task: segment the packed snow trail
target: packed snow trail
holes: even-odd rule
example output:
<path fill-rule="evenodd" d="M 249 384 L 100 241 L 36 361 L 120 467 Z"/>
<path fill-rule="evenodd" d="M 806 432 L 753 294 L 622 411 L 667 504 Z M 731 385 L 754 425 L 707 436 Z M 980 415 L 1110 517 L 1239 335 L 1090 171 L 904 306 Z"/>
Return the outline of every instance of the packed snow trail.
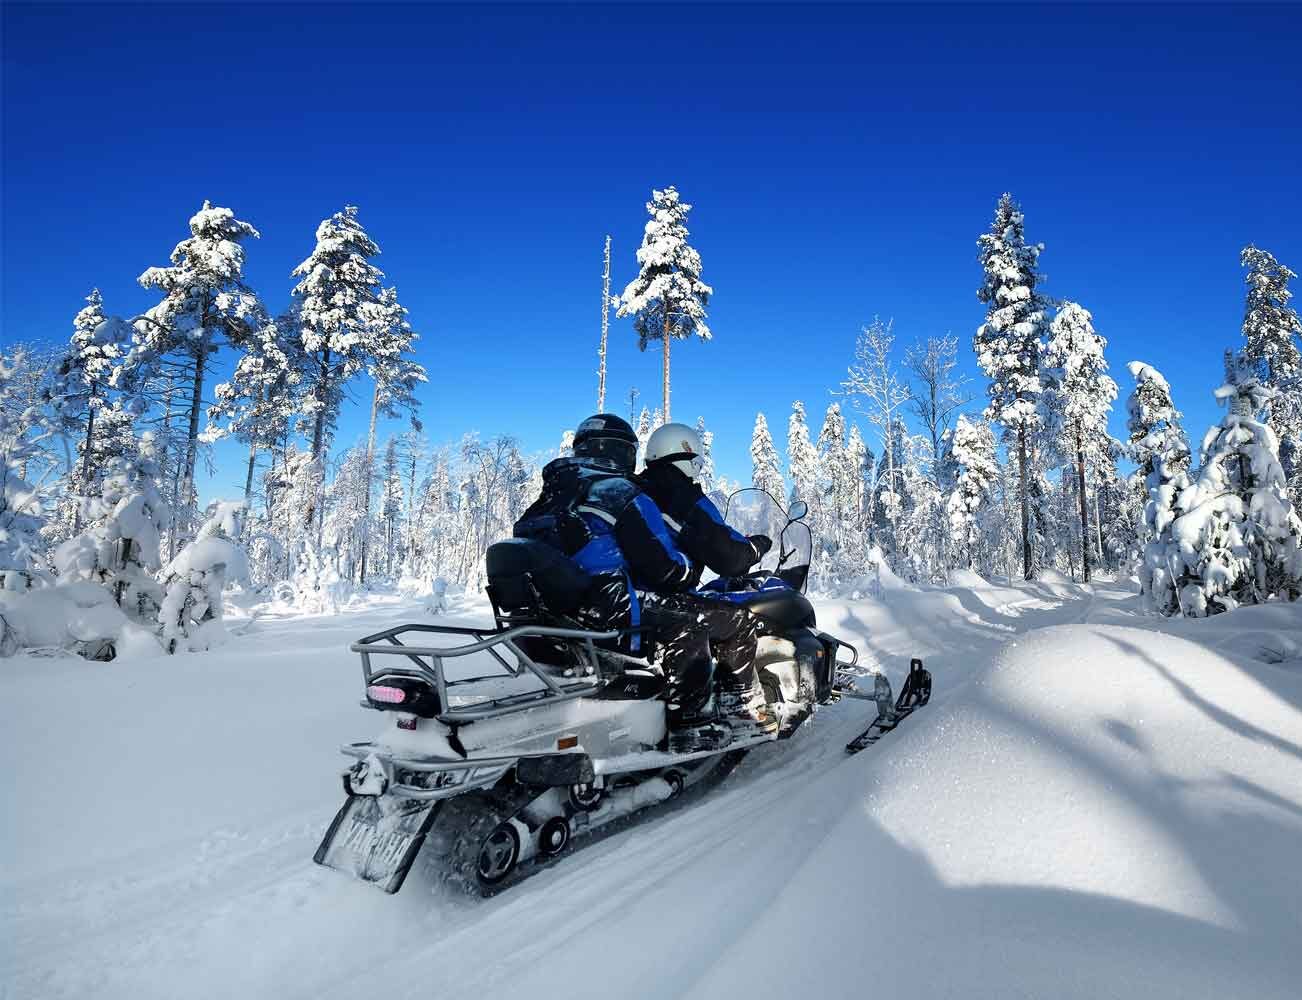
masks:
<path fill-rule="evenodd" d="M 847 758 L 841 746 L 866 723 L 866 706 L 845 703 L 821 712 L 795 740 L 754 752 L 719 789 L 588 842 L 504 895 L 483 901 L 449 897 L 420 864 L 397 897 L 312 865 L 309 858 L 340 799 L 338 743 L 371 735 L 375 717 L 357 707 L 360 673 L 346 643 L 393 623 L 426 618 L 416 606 L 391 600 L 329 618 L 261 619 L 217 652 L 106 664 L 26 658 L 0 663 L 0 720 L 6 739 L 5 823 L 0 831 L 0 960 L 4 997 L 340 997 L 648 996 L 789 995 L 800 990 L 828 996 L 1291 997 L 1302 970 L 1295 941 L 1302 922 L 1302 606 L 1248 609 L 1207 621 L 1169 623 L 1137 616 L 1122 590 L 1081 588 L 1058 579 L 1003 587 L 967 579 L 947 592 L 888 585 L 879 601 L 821 601 L 818 618 L 901 681 L 910 654 L 923 655 L 937 680 L 931 704 L 862 755 Z"/>

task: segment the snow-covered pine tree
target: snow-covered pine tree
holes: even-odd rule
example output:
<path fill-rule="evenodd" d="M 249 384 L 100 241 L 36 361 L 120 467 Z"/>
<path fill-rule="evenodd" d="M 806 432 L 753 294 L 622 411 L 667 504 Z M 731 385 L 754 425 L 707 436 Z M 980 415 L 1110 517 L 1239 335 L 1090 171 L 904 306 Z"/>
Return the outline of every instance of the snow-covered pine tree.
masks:
<path fill-rule="evenodd" d="M 1289 305 L 1292 295 L 1287 283 L 1297 275 L 1266 251 L 1250 245 L 1241 252 L 1241 266 L 1248 269 L 1245 279 L 1247 291 L 1242 331 L 1246 341 L 1245 353 L 1248 360 L 1259 366 L 1259 376 L 1266 387 L 1277 390 L 1302 375 L 1302 354 L 1296 341 L 1302 336 L 1302 320 L 1295 309 Z"/>
<path fill-rule="evenodd" d="M 178 528 L 187 533 L 194 504 L 194 479 L 205 378 L 211 359 L 226 344 L 241 346 L 266 321 L 261 305 L 244 280 L 244 240 L 260 236 L 252 226 L 235 218 L 232 210 L 205 203 L 189 221 L 190 237 L 177 245 L 170 256 L 172 266 L 148 268 L 138 279 L 142 287 L 160 289 L 164 300 L 133 321 L 134 343 L 122 367 L 114 373 L 127 390 L 142 394 L 144 382 L 160 374 L 169 358 L 180 362 L 184 369 L 188 416 L 185 452 L 180 468 Z"/>
<path fill-rule="evenodd" d="M 365 312 L 375 347 L 368 369 L 374 382 L 374 386 L 366 452 L 370 482 L 373 478 L 377 419 L 381 416 L 395 418 L 406 412 L 417 432 L 422 428 L 415 415 L 420 404 L 415 395 L 416 388 L 428 380 L 424 367 L 408 357 L 418 336 L 406 320 L 407 310 L 398 302 L 396 288 L 387 288 L 382 291 L 378 302 L 366 308 Z M 370 516 L 363 523 L 364 534 L 360 566 L 360 582 L 365 583 L 367 571 Z M 393 553 L 391 549 L 386 552 L 385 563 L 389 567 Z M 366 494 L 368 515 L 371 489 Z"/>
<path fill-rule="evenodd" d="M 1041 391 L 1039 355 L 1047 301 L 1038 291 L 1038 257 L 1044 246 L 1025 241 L 1023 214 L 1007 192 L 999 200 L 990 229 L 977 239 L 985 278 L 976 296 L 988 308 L 986 321 L 976 331 L 973 344 L 979 366 L 989 379 L 986 420 L 999 423 L 1016 447 L 1021 515 L 1023 575 L 1029 580 L 1033 574 L 1033 563 L 1030 502 L 1032 433 L 1039 421 L 1037 402 Z"/>
<path fill-rule="evenodd" d="M 1120 474 L 1117 465 L 1118 458 L 1125 454 L 1125 447 L 1114 439 L 1105 457 L 1100 459 L 1095 474 L 1100 486 L 1097 496 L 1100 514 L 1095 521 L 1101 525 L 1106 565 L 1126 575 L 1135 568 L 1141 553 L 1140 527 L 1143 522 L 1143 507 L 1137 503 L 1135 493 Z"/>
<path fill-rule="evenodd" d="M 160 532 L 167 519 L 167 508 L 156 486 L 160 472 L 155 456 L 153 435 L 145 432 L 134 455 L 117 455 L 106 462 L 101 495 L 82 501 L 86 530 L 62 544 L 54 553 L 54 563 L 60 582 L 89 581 L 106 587 L 119 607 L 135 622 L 152 625 L 156 622 L 164 594 L 153 576 L 160 566 Z M 97 440 L 105 441 L 103 432 Z"/>
<path fill-rule="evenodd" d="M 1267 421 L 1280 441 L 1281 464 L 1290 483 L 1292 500 L 1295 506 L 1302 504 L 1302 355 L 1298 341 L 1302 334 L 1302 320 L 1290 303 L 1292 295 L 1287 283 L 1297 275 L 1266 251 L 1250 245 L 1241 252 L 1241 265 L 1248 269 L 1245 279 L 1247 286 L 1243 332 L 1246 342 L 1245 355 L 1256 365 L 1263 384 L 1275 392 L 1268 409 Z"/>
<path fill-rule="evenodd" d="M 290 420 L 297 407 L 297 387 L 301 377 L 301 363 L 292 315 L 286 315 L 264 323 L 247 339 L 230 381 L 218 384 L 214 389 L 214 403 L 208 410 L 210 429 L 205 436 L 210 441 L 231 434 L 249 447 L 244 495 L 246 510 L 250 508 L 256 461 L 259 452 L 270 451 L 285 437 Z"/>
<path fill-rule="evenodd" d="M 95 287 L 86 298 L 86 304 L 73 319 L 73 332 L 65 354 L 56 367 L 51 398 L 68 430 L 71 423 L 81 432 L 79 449 L 81 460 L 75 473 L 70 470 L 68 495 L 87 496 L 94 492 L 96 473 L 94 463 L 94 428 L 97 410 L 105 404 L 109 379 L 114 364 L 127 353 L 128 346 L 124 337 L 130 330 L 124 323 L 110 321 L 103 311 L 101 291 Z M 74 514 L 73 531 L 80 530 L 79 515 Z"/>
<path fill-rule="evenodd" d="M 195 536 L 166 567 L 162 576 L 164 597 L 158 614 L 164 645 L 169 653 L 175 653 L 182 643 L 192 650 L 203 650 L 225 637 L 223 592 L 228 582 L 248 582 L 247 556 L 237 542 L 242 533 L 239 522 L 244 510 L 242 502 L 218 501 L 210 506 L 207 517 Z"/>
<path fill-rule="evenodd" d="M 1108 367 L 1104 355 L 1106 340 L 1094 331 L 1090 312 L 1076 303 L 1068 301 L 1061 304 L 1052 324 L 1042 363 L 1052 386 L 1042 399 L 1056 453 L 1071 459 L 1077 477 L 1076 496 L 1079 506 L 1081 529 L 1081 560 L 1084 582 L 1091 581 L 1090 538 L 1086 475 L 1087 462 L 1093 465 L 1106 455 L 1111 442 L 1107 432 L 1107 419 L 1117 394 L 1116 382 L 1107 374 Z"/>
<path fill-rule="evenodd" d="M 838 550 L 848 542 L 847 533 L 852 526 L 857 468 L 847 454 L 846 427 L 840 404 L 834 402 L 828 406 L 816 446 L 823 527 L 828 541 Z"/>
<path fill-rule="evenodd" d="M 651 434 L 657 425 L 653 425 L 651 413 L 647 408 L 643 407 L 636 426 L 636 432 L 638 443 L 636 465 L 639 470 L 644 467 L 646 447 Z"/>
<path fill-rule="evenodd" d="M 1173 536 L 1172 525 L 1184 510 L 1183 503 L 1195 501 L 1196 493 L 1191 487 L 1189 468 L 1191 453 L 1183 433 L 1154 433 L 1151 451 L 1151 471 L 1145 480 L 1149 497 L 1143 512 L 1143 558 L 1138 571 L 1141 595 L 1145 608 L 1168 617 L 1181 612 L 1179 589 L 1185 575 L 1185 557 L 1192 554 L 1192 548 L 1185 552 Z"/>
<path fill-rule="evenodd" d="M 982 535 L 979 529 L 979 519 L 993 496 L 1000 472 L 996 456 L 996 446 L 993 432 L 987 423 L 960 415 L 950 435 L 948 452 L 956 470 L 955 485 L 946 502 L 953 542 L 968 568 L 973 569 L 976 563 L 976 551 Z"/>
<path fill-rule="evenodd" d="M 1179 601 L 1185 613 L 1200 617 L 1246 604 L 1261 603 L 1275 596 L 1294 599 L 1302 594 L 1302 525 L 1288 498 L 1274 433 L 1259 417 L 1270 401 L 1273 391 L 1264 385 L 1252 360 L 1226 352 L 1227 381 L 1215 394 L 1228 407 L 1224 419 L 1205 436 L 1202 448 L 1202 466 L 1195 487 L 1180 498 L 1181 513 L 1171 526 L 1171 534 L 1184 556 L 1186 571 L 1179 577 Z"/>
<path fill-rule="evenodd" d="M 713 432 L 707 430 L 703 416 L 698 416 L 696 428 L 702 447 L 702 467 L 697 480 L 703 492 L 708 495 L 715 489 L 715 469 L 712 454 Z"/>
<path fill-rule="evenodd" d="M 891 560 L 898 554 L 897 531 L 898 520 L 905 511 L 907 499 L 903 471 L 909 449 L 907 427 L 898 415 L 892 422 L 887 433 L 883 438 L 883 450 L 877 461 L 874 498 L 872 509 L 875 542 L 886 557 Z"/>
<path fill-rule="evenodd" d="M 0 590 L 26 591 L 36 582 L 43 582 L 42 557 L 45 544 L 42 534 L 45 519 L 40 487 L 26 480 L 29 466 L 40 458 L 43 441 L 53 432 L 46 414 L 28 401 L 23 369 L 23 354 L 20 350 L 0 356 Z M 0 649 L 9 646 L 7 628 L 0 619 Z"/>
<path fill-rule="evenodd" d="M 795 400 L 788 423 L 787 449 L 788 469 L 791 485 L 790 501 L 803 500 L 809 506 L 812 520 L 817 520 L 819 507 L 818 486 L 818 452 L 811 440 L 803 401 Z"/>
<path fill-rule="evenodd" d="M 368 478 L 367 454 L 364 445 L 347 449 L 340 458 L 337 471 L 324 491 L 321 561 L 342 580 L 353 581 L 357 579 L 363 542 L 368 533 L 370 514 L 366 494 L 373 481 Z"/>
<path fill-rule="evenodd" d="M 385 546 L 382 562 L 385 574 L 392 575 L 395 555 L 399 553 L 404 504 L 404 491 L 399 470 L 396 443 L 395 439 L 390 438 L 386 446 L 381 475 L 381 497 L 379 518 L 383 526 L 383 535 Z"/>
<path fill-rule="evenodd" d="M 757 488 L 765 490 L 779 502 L 785 494 L 785 487 L 779 465 L 779 458 L 764 413 L 757 413 L 750 448 L 753 466 L 752 484 Z"/>
<path fill-rule="evenodd" d="M 643 241 L 636 254 L 640 270 L 638 276 L 629 283 L 620 297 L 617 317 L 633 316 L 641 351 L 652 341 L 660 341 L 662 346 L 663 416 L 666 422 L 671 420 L 670 393 L 670 343 L 673 338 L 685 339 L 694 335 L 708 341 L 712 336 L 706 321 L 706 311 L 713 289 L 701 280 L 701 257 L 688 243 L 687 215 L 692 206 L 682 202 L 675 186 L 662 190 L 652 190 L 652 200 L 645 205 L 650 218 L 645 227 Z"/>
<path fill-rule="evenodd" d="M 291 579 L 298 605 L 306 609 L 324 610 L 331 604 L 328 589 L 336 580 L 320 553 L 314 524 L 304 518 L 304 510 L 320 504 L 324 489 L 322 464 L 313 459 L 310 452 L 291 447 L 285 450 L 281 464 L 268 476 L 268 522 L 271 529 L 283 542 L 283 569 L 276 574 L 280 579 Z"/>
<path fill-rule="evenodd" d="M 851 426 L 846 447 L 846 461 L 852 480 L 852 522 L 855 533 L 862 532 L 865 499 L 868 489 L 863 470 L 869 461 L 869 452 L 856 424 Z"/>
<path fill-rule="evenodd" d="M 1136 383 L 1126 403 L 1129 458 L 1137 467 L 1127 482 L 1133 499 L 1128 506 L 1139 510 L 1138 532 L 1140 548 L 1146 549 L 1174 518 L 1173 502 L 1179 490 L 1169 485 L 1189 473 L 1189 441 L 1180 422 L 1181 416 L 1170 396 L 1170 386 L 1157 369 L 1141 361 L 1131 361 L 1127 366 Z M 1161 564 L 1166 562 L 1164 554 L 1155 567 L 1144 563 L 1139 574 L 1139 589 L 1148 603 L 1160 602 L 1168 616 L 1178 610 L 1175 593 L 1166 585 L 1159 601 L 1152 590 L 1152 573 L 1161 571 Z M 1182 489 L 1188 485 L 1187 480 L 1182 480 Z"/>
<path fill-rule="evenodd" d="M 303 381 L 305 394 L 303 409 L 310 423 L 311 456 L 320 462 L 338 415 L 346 383 L 363 370 L 377 355 L 376 331 L 368 321 L 368 310 L 379 301 L 384 273 L 369 261 L 381 251 L 359 222 L 357 206 L 349 206 L 320 223 L 316 232 L 316 245 L 310 256 L 293 270 L 292 275 L 301 279 L 293 289 L 301 347 L 306 357 Z"/>

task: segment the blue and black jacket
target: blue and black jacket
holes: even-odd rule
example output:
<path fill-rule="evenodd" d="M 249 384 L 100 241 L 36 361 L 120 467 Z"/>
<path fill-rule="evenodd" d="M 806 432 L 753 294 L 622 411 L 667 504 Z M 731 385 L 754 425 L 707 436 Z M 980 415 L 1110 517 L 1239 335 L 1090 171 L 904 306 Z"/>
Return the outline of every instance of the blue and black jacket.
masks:
<path fill-rule="evenodd" d="M 560 458 L 544 467 L 542 493 L 515 525 L 514 536 L 541 540 L 561 550 L 589 575 L 597 579 L 614 576 L 626 578 L 631 590 L 675 591 L 689 589 L 699 575 L 692 562 L 674 542 L 658 506 L 632 481 L 598 459 Z"/>
<path fill-rule="evenodd" d="M 727 525 L 715 504 L 706 496 L 699 486 L 670 463 L 650 465 L 635 478 L 637 483 L 663 513 L 665 522 L 676 545 L 693 563 L 694 575 L 689 587 L 696 586 L 704 566 L 721 576 L 729 577 L 743 575 L 760 557 L 754 544 L 746 537 Z"/>

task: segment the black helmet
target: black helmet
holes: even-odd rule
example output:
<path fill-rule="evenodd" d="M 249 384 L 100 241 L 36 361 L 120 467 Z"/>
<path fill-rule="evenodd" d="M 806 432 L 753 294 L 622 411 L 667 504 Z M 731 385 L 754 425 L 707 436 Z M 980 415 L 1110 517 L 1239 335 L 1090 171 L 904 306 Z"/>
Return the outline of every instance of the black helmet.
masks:
<path fill-rule="evenodd" d="M 614 414 L 597 414 L 584 419 L 576 429 L 573 442 L 574 455 L 578 458 L 603 460 L 622 473 L 631 474 L 635 469 L 638 439 L 630 424 Z"/>

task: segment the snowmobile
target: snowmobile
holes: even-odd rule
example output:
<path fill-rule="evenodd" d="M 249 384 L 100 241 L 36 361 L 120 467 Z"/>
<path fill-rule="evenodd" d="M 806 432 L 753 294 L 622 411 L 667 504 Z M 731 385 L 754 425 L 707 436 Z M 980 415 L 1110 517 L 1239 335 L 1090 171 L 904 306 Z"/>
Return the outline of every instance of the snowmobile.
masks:
<path fill-rule="evenodd" d="M 488 896 L 516 880 L 525 870 L 558 856 L 577 838 L 651 806 L 721 780 L 755 745 L 790 738 L 818 707 L 848 697 L 876 704 L 875 720 L 846 750 L 862 750 L 930 697 L 931 678 L 915 659 L 898 700 L 883 673 L 860 665 L 855 648 L 817 628 L 813 606 L 805 596 L 812 544 L 802 501 L 787 512 L 766 492 L 748 488 L 729 498 L 727 521 L 745 534 L 766 533 L 780 543 L 747 577 L 709 580 L 698 592 L 702 599 L 740 603 L 765 623 L 755 662 L 766 696 L 781 721 L 776 733 L 747 732 L 709 749 L 677 754 L 667 751 L 665 679 L 655 660 L 654 635 L 645 635 L 638 655 L 629 652 L 632 629 L 586 630 L 548 604 L 556 589 L 554 556 L 529 548 L 541 543 L 515 539 L 489 547 L 487 588 L 496 623 L 491 629 L 408 623 L 365 637 L 349 647 L 361 656 L 366 708 L 383 712 L 387 723 L 375 740 L 344 745 L 342 752 L 354 761 L 341 776 L 346 797 L 313 859 L 395 894 L 423 849 L 439 878 Z"/>

